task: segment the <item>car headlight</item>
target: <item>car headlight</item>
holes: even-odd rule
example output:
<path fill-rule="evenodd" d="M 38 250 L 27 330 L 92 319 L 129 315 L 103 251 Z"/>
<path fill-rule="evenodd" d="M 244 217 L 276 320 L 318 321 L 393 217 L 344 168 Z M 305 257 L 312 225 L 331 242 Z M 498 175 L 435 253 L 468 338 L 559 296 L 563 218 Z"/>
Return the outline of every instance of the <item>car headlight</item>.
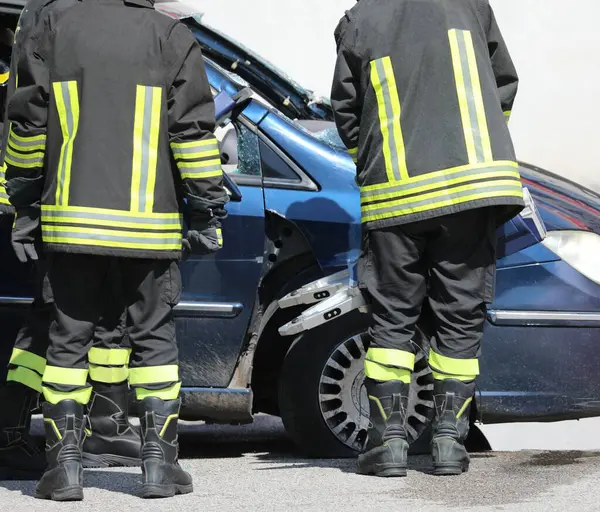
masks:
<path fill-rule="evenodd" d="M 600 284 L 600 236 L 593 232 L 581 231 L 550 231 L 547 235 L 543 242 L 544 245 L 572 267 L 591 280 Z"/>

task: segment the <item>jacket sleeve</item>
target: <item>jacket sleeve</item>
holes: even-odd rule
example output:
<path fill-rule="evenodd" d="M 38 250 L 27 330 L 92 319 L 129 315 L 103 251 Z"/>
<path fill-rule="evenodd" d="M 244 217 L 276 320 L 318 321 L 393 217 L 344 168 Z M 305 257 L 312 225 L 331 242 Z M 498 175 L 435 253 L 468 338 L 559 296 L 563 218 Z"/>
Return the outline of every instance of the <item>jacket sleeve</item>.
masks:
<path fill-rule="evenodd" d="M 489 52 L 501 102 L 502 108 L 507 121 L 509 120 L 517 92 L 519 79 L 517 72 L 497 23 L 493 10 L 490 5 L 490 21 L 488 33 L 488 44 Z"/>
<path fill-rule="evenodd" d="M 49 44 L 49 26 L 45 22 L 44 27 L 37 36 L 33 37 L 22 45 L 17 66 L 18 86 L 8 101 L 7 112 L 9 131 L 5 160 L 6 168 L 6 188 L 10 201 L 17 210 L 28 207 L 39 207 L 44 181 L 44 172 L 49 94 L 49 75 L 43 51 Z"/>
<path fill-rule="evenodd" d="M 223 174 L 218 143 L 214 134 L 215 126 L 215 106 L 205 70 L 203 58 L 200 46 L 186 27 L 178 23 L 173 30 L 170 37 L 170 55 L 179 59 L 168 95 L 168 118 L 170 146 L 182 181 L 184 193 L 192 219 L 225 218 L 227 213 L 224 207 L 229 199 L 223 184 Z"/>
<path fill-rule="evenodd" d="M 360 61 L 346 45 L 345 38 L 348 22 L 348 18 L 344 17 L 335 32 L 335 36 L 338 52 L 331 94 L 331 100 L 336 125 L 341 138 L 355 162 L 357 161 L 360 123 L 360 116 L 362 101 L 360 97 Z"/>

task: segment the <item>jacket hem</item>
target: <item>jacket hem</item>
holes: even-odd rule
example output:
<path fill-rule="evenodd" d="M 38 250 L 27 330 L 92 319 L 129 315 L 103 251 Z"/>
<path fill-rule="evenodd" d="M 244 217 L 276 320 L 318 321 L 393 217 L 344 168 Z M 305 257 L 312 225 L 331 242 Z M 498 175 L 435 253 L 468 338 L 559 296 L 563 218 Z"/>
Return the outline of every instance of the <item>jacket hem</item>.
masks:
<path fill-rule="evenodd" d="M 389 227 L 413 223 L 454 214 L 474 209 L 493 207 L 496 211 L 497 223 L 498 227 L 513 218 L 521 212 L 525 206 L 524 201 L 515 197 L 494 197 L 496 198 L 482 199 L 413 214 L 392 217 L 365 223 L 364 227 L 367 231 L 379 229 L 384 229 Z"/>
<path fill-rule="evenodd" d="M 80 254 L 126 258 L 151 259 L 162 260 L 181 260 L 181 251 L 151 250 L 130 249 L 109 247 L 85 246 L 51 243 L 44 242 L 43 246 L 44 251 L 51 252 Z"/>

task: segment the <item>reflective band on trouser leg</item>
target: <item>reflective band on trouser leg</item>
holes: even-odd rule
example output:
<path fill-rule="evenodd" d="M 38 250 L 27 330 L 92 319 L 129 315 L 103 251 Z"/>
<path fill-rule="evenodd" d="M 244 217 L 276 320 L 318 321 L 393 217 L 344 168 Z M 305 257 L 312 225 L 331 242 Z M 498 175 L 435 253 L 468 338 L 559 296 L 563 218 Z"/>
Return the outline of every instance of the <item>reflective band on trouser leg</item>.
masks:
<path fill-rule="evenodd" d="M 406 351 L 390 349 L 376 348 L 370 348 L 367 353 L 364 364 L 366 376 L 374 380 L 382 381 L 399 380 L 406 383 L 410 383 L 411 378 L 411 374 L 414 368 L 414 362 L 415 358 L 414 354 Z"/>
<path fill-rule="evenodd" d="M 153 212 L 158 153 L 159 130 L 162 102 L 162 88 L 137 85 L 134 128 L 131 197 L 131 212 Z"/>
<path fill-rule="evenodd" d="M 109 367 L 90 364 L 89 373 L 89 377 L 92 381 L 110 384 L 117 384 L 126 381 L 128 377 L 128 366 L 123 366 Z"/>
<path fill-rule="evenodd" d="M 69 197 L 71 173 L 74 142 L 77 135 L 79 123 L 79 101 L 77 83 L 76 81 L 68 81 L 66 82 L 57 82 L 53 83 L 54 96 L 59 117 L 63 140 L 60 155 L 57 178 L 56 201 L 57 205 L 69 205 Z"/>
<path fill-rule="evenodd" d="M 182 179 L 190 179 L 217 178 L 222 177 L 222 169 L 220 157 L 220 152 L 217 140 L 212 134 L 209 138 L 203 140 L 186 142 L 171 142 L 171 147 L 173 155 L 176 160 Z"/>
<path fill-rule="evenodd" d="M 35 371 L 41 375 L 44 373 L 46 366 L 46 359 L 31 352 L 17 348 L 14 348 L 12 352 L 9 364 L 15 366 L 24 367 Z"/>
<path fill-rule="evenodd" d="M 401 109 L 397 86 L 393 69 L 391 58 L 388 56 L 371 62 L 371 82 L 377 98 L 380 127 L 383 139 L 383 151 L 388 181 L 393 182 L 398 182 L 408 179 L 408 174 L 405 149 L 401 125 Z"/>
<path fill-rule="evenodd" d="M 352 148 L 348 149 L 348 153 L 351 157 L 355 164 L 356 162 L 357 164 L 358 156 L 358 147 L 354 147 L 356 148 Z"/>
<path fill-rule="evenodd" d="M 429 364 L 432 370 L 433 375 L 436 380 L 442 380 L 453 379 L 466 382 L 473 381 L 479 374 L 479 363 L 478 359 L 460 359 L 450 358 L 437 353 L 431 349 L 429 355 Z"/>
<path fill-rule="evenodd" d="M 158 398 L 164 400 L 174 400 L 178 398 L 180 393 L 181 383 L 182 382 L 178 382 L 170 386 L 162 389 L 151 390 L 139 387 L 135 387 L 136 397 L 138 400 L 142 400 L 146 398 L 151 397 Z"/>
<path fill-rule="evenodd" d="M 451 29 L 449 33 L 449 38 L 459 106 L 460 110 L 469 163 L 488 162 L 493 160 L 491 145 L 478 69 L 471 32 L 467 30 Z"/>
<path fill-rule="evenodd" d="M 24 367 L 18 367 L 9 370 L 7 374 L 7 382 L 16 382 L 24 385 L 34 390 L 39 393 L 42 391 L 42 376 L 35 371 Z"/>
<path fill-rule="evenodd" d="M 82 369 L 64 368 L 53 366 L 46 366 L 43 377 L 42 387 L 44 396 L 47 401 L 53 404 L 66 400 L 74 400 L 84 405 L 88 403 L 91 396 L 92 388 L 87 385 L 88 369 Z M 72 390 L 64 391 L 59 388 L 75 388 Z"/>
<path fill-rule="evenodd" d="M 115 384 L 124 382 L 128 377 L 128 366 L 131 349 L 93 347 L 88 354 L 88 360 L 90 364 L 89 375 L 90 379 L 94 381 L 110 384 Z"/>

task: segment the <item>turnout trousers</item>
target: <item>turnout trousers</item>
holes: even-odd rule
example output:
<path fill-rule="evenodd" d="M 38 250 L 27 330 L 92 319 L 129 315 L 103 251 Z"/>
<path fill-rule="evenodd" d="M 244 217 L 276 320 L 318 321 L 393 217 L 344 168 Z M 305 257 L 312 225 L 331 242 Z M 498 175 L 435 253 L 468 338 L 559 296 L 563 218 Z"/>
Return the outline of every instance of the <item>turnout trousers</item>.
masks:
<path fill-rule="evenodd" d="M 47 273 L 47 264 L 41 259 L 34 264 L 34 299 L 29 309 L 23 326 L 18 333 L 9 362 L 7 381 L 18 382 L 40 393 L 42 385 L 42 376 L 46 367 L 46 354 L 49 344 L 49 331 L 54 310 L 52 293 Z M 119 288 L 107 282 L 103 292 L 106 296 L 105 307 L 94 332 L 93 345 L 89 355 L 91 365 L 89 377 L 92 381 L 110 384 L 117 384 L 126 381 L 128 376 L 127 368 L 130 352 L 130 345 L 125 329 L 125 308 Z"/>
<path fill-rule="evenodd" d="M 365 233 L 359 268 L 359 284 L 371 305 L 372 323 L 369 331 L 371 342 L 365 364 L 365 375 L 377 381 L 400 380 L 409 383 L 417 348 L 413 342 L 416 326 L 421 316 L 423 304 L 427 301 L 431 312 L 432 334 L 429 361 L 435 380 L 455 379 L 470 383 L 479 373 L 478 359 L 488 303 L 492 302 L 494 293 L 496 262 L 496 220 L 493 209 L 481 208 L 413 223 L 372 230 Z"/>
<path fill-rule="evenodd" d="M 130 386 L 135 387 L 137 399 L 153 396 L 167 400 L 178 398 L 180 386 L 173 308 L 179 300 L 181 293 L 181 278 L 177 261 L 100 256 L 66 253 L 50 253 L 48 257 L 48 276 L 53 295 L 54 311 L 49 333 L 50 344 L 47 353 L 47 365 L 44 372 L 42 386 L 45 399 L 54 404 L 64 400 L 74 400 L 85 405 L 89 401 L 92 389 L 88 382 L 88 374 L 105 375 L 107 380 L 122 377 L 127 378 L 127 371 L 120 373 L 127 360 L 123 358 L 94 358 L 94 336 L 103 313 L 110 311 L 104 283 L 115 283 L 120 292 L 125 311 L 125 323 L 131 350 L 128 373 Z M 100 331 L 100 339 L 111 339 L 114 325 L 119 325 L 123 310 L 120 306 L 105 324 L 109 328 Z"/>

